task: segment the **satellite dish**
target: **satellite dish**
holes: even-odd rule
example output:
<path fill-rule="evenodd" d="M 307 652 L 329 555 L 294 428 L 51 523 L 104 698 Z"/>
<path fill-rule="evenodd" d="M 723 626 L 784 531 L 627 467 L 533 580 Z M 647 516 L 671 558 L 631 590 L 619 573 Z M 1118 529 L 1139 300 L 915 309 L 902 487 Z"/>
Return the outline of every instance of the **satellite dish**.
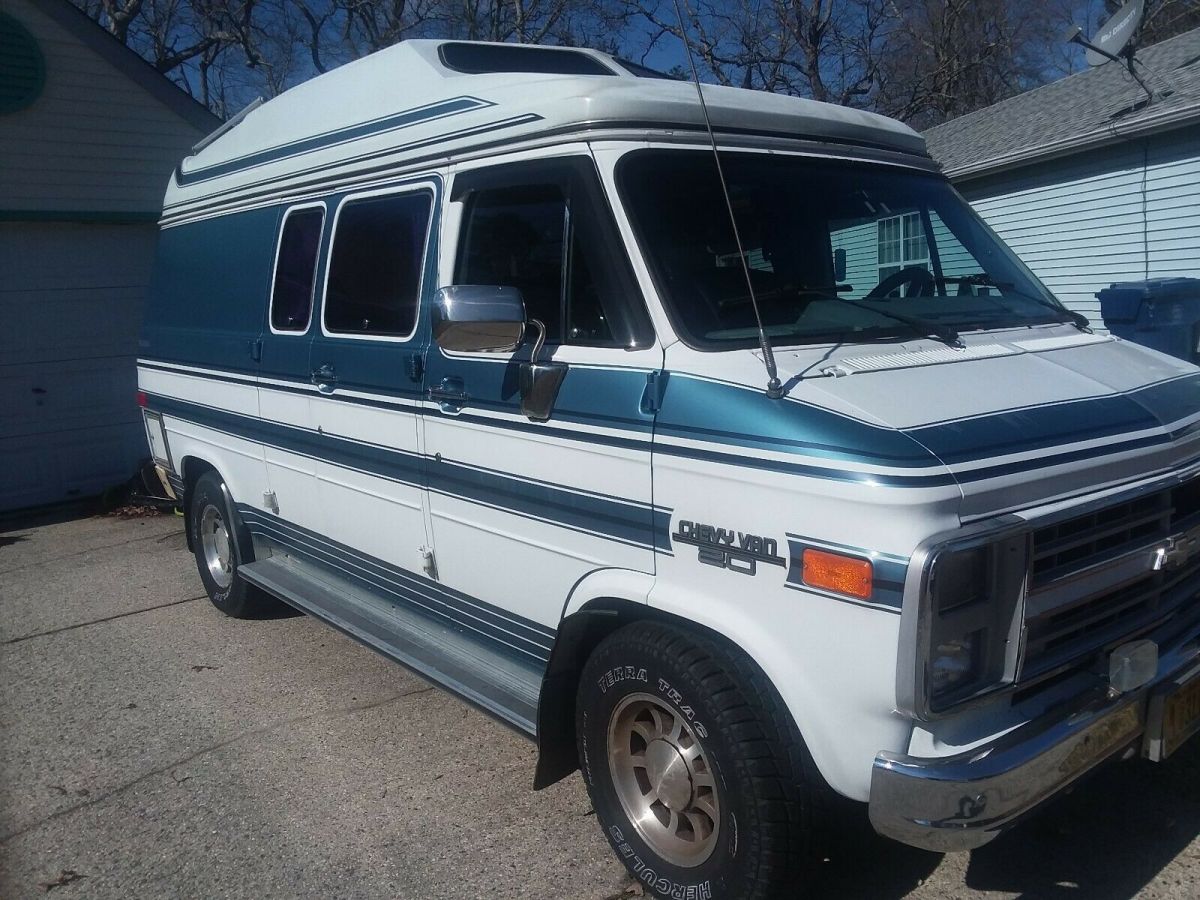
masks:
<path fill-rule="evenodd" d="M 1118 56 L 1126 47 L 1143 21 L 1145 0 L 1129 0 L 1112 15 L 1090 43 L 1111 56 L 1106 56 L 1090 48 L 1086 49 L 1086 59 L 1089 65 L 1095 67 L 1107 63 L 1112 56 Z"/>

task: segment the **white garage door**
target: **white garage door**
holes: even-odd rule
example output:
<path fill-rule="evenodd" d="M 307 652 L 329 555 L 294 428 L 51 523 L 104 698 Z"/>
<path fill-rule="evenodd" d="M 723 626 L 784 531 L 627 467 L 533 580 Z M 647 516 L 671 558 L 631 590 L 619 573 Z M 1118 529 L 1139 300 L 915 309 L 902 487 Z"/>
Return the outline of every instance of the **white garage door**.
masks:
<path fill-rule="evenodd" d="M 154 225 L 38 223 L 1 223 L 0 234 L 0 511 L 88 496 L 128 479 L 148 450 L 135 403 L 137 341 L 143 299 L 150 277 L 156 233 Z"/>

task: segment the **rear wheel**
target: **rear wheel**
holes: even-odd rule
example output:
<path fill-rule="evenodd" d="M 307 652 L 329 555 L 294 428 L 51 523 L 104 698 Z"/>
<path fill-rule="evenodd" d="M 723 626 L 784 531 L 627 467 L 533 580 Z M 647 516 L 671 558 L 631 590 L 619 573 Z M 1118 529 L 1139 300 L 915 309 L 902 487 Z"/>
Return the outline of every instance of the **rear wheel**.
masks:
<path fill-rule="evenodd" d="M 780 697 L 758 667 L 736 648 L 698 633 L 658 623 L 634 623 L 613 633 L 599 645 L 585 666 L 577 697 L 577 733 L 581 767 L 598 817 L 613 848 L 632 873 L 656 897 L 759 898 L 802 895 L 814 854 L 810 847 L 814 804 L 826 790 Z"/>
<path fill-rule="evenodd" d="M 236 528 L 219 475 L 210 471 L 201 475 L 190 492 L 189 512 L 195 557 L 201 579 L 212 603 L 224 613 L 233 617 L 255 617 L 273 605 L 271 598 L 241 578 L 238 572 L 241 556 Z"/>

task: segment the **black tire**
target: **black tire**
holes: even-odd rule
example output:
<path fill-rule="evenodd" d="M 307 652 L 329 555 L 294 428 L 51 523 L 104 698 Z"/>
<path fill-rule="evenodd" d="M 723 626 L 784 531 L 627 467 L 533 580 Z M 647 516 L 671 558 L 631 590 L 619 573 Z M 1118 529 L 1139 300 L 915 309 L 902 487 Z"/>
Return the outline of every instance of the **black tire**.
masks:
<path fill-rule="evenodd" d="M 259 589 L 247 583 L 237 572 L 242 561 L 244 541 L 238 530 L 240 524 L 233 517 L 219 476 L 211 470 L 200 476 L 190 492 L 188 500 L 189 525 L 193 539 L 193 548 L 199 573 L 210 600 L 217 609 L 229 616 L 237 618 L 255 618 L 272 608 L 276 602 Z M 215 521 L 219 522 L 227 534 L 227 554 L 228 572 L 218 575 L 211 569 L 203 531 Z"/>
<path fill-rule="evenodd" d="M 816 858 L 812 837 L 816 805 L 829 790 L 819 775 L 783 702 L 762 671 L 737 648 L 705 635 L 658 623 L 642 622 L 625 626 L 606 638 L 593 652 L 582 674 L 577 696 L 576 723 L 580 764 L 597 816 L 612 847 L 634 877 L 654 896 L 734 900 L 805 895 Z M 652 711 L 656 703 L 685 723 L 676 746 L 668 736 L 651 741 L 671 748 L 655 755 L 638 730 L 653 732 L 661 714 Z M 639 810 L 644 825 L 636 825 L 626 807 L 633 792 L 631 808 L 651 797 L 667 797 Z M 686 780 L 678 780 L 679 764 L 690 752 L 697 755 L 686 765 Z M 664 772 L 675 771 L 670 791 Z M 647 761 L 669 759 L 665 769 Z M 696 853 L 681 863 L 680 854 Z M 645 813 L 653 813 L 662 830 Z"/>

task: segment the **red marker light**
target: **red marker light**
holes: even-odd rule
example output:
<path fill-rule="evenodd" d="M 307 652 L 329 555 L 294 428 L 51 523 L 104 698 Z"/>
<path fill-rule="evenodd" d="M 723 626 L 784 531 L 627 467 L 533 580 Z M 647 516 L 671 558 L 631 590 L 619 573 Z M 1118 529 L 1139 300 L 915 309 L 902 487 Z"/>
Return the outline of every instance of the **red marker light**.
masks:
<path fill-rule="evenodd" d="M 136 401 L 138 406 L 145 409 L 148 405 L 148 399 L 146 393 L 140 390 L 136 392 Z"/>

